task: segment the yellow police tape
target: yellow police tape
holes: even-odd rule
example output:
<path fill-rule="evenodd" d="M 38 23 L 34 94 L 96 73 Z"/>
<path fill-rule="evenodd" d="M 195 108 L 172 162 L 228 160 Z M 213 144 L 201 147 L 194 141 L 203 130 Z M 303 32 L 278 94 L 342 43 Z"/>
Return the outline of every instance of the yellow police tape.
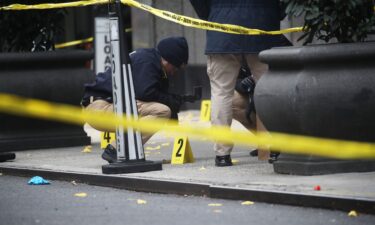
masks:
<path fill-rule="evenodd" d="M 93 37 L 89 37 L 91 38 L 81 39 L 83 40 L 77 40 L 69 42 L 57 44 L 55 44 L 55 48 L 58 49 L 62 48 L 69 47 L 85 43 L 88 43 L 93 41 Z M 132 30 L 131 28 L 127 28 L 126 30 L 125 28 L 125 32 L 131 32 Z"/>
<path fill-rule="evenodd" d="M 62 48 L 69 47 L 85 43 L 88 43 L 93 41 L 93 37 L 91 37 L 86 39 L 73 41 L 59 44 L 55 44 L 55 48 L 57 49 Z"/>
<path fill-rule="evenodd" d="M 0 7 L 0 10 L 19 10 L 44 9 L 55 9 L 60 8 L 79 7 L 94 5 L 101 4 L 106 4 L 110 2 L 110 0 L 82 0 L 84 1 L 79 1 L 63 3 L 46 3 L 31 5 L 18 4 L 14 4 L 7 6 Z"/>
<path fill-rule="evenodd" d="M 185 26 L 208 30 L 216 31 L 235 34 L 252 35 L 275 35 L 302 31 L 303 27 L 298 27 L 285 29 L 276 31 L 266 31 L 258 29 L 254 29 L 248 28 L 241 26 L 229 24 L 222 24 L 189 17 L 163 10 L 160 10 L 133 0 L 121 0 L 122 3 L 131 6 L 144 10 L 154 15 L 162 18 Z M 70 7 L 76 7 L 92 5 L 99 4 L 104 4 L 112 2 L 111 0 L 89 0 L 87 1 L 81 1 L 66 3 L 52 3 L 32 5 L 27 5 L 15 4 L 7 6 L 0 7 L 0 9 L 7 10 L 17 10 L 40 9 L 48 9 Z"/>
<path fill-rule="evenodd" d="M 193 18 L 177 14 L 167 11 L 157 9 L 147 5 L 142 4 L 133 0 L 121 0 L 122 3 L 144 10 L 164 19 L 183 25 L 196 28 L 202 29 L 222 32 L 235 34 L 254 35 L 276 35 L 288 33 L 293 32 L 298 32 L 302 31 L 302 27 L 298 27 L 285 29 L 276 31 L 267 31 L 256 29 L 247 28 L 242 26 L 235 25 L 229 24 L 222 24 Z"/>
<path fill-rule="evenodd" d="M 130 118 L 116 116 L 112 113 L 107 113 L 84 110 L 78 107 L 53 103 L 32 99 L 28 99 L 13 95 L 7 94 L 0 94 L 0 111 L 11 114 L 34 117 L 82 125 L 86 122 L 105 128 L 112 129 L 117 125 L 121 125 L 125 127 L 132 127 L 143 132 L 156 132 L 162 130 L 173 135 L 188 135 L 192 138 L 200 138 L 204 137 L 210 140 L 214 140 L 229 143 L 233 142 L 244 145 L 256 145 L 261 148 L 267 148 L 284 152 L 298 154 L 305 154 L 342 159 L 375 159 L 375 143 L 368 143 L 328 139 L 276 133 L 258 133 L 254 134 L 244 131 L 233 131 L 228 128 L 222 127 L 216 127 L 206 128 L 184 124 L 184 126 L 176 126 L 175 122 L 160 119 L 143 121 Z"/>

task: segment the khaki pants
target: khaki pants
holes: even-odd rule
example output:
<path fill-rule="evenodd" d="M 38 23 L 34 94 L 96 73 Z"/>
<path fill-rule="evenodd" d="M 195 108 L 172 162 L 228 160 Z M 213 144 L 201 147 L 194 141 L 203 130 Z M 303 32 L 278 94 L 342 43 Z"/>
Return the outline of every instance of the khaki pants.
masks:
<path fill-rule="evenodd" d="M 137 100 L 137 106 L 140 119 L 141 120 L 148 120 L 156 118 L 170 118 L 171 114 L 171 111 L 169 107 L 163 104 L 155 102 L 145 102 Z M 88 110 L 93 110 L 107 112 L 113 112 L 113 104 L 107 102 L 103 100 L 98 100 L 94 101 L 85 108 Z M 152 137 L 153 133 L 142 133 L 142 143 L 144 144 Z M 96 129 L 102 131 L 106 131 L 113 132 L 116 130 L 109 130 L 93 125 L 89 124 Z"/>
<path fill-rule="evenodd" d="M 234 118 L 238 120 L 247 128 L 251 130 L 252 126 L 244 116 L 247 102 L 245 97 L 239 94 L 234 91 L 236 81 L 239 71 L 241 65 L 242 57 L 240 54 L 213 54 L 208 55 L 207 72 L 210 80 L 211 90 L 211 121 L 212 125 L 223 126 L 231 126 L 232 120 Z M 259 61 L 258 54 L 247 54 L 245 57 L 253 75 L 256 81 L 268 70 L 268 65 Z M 233 148 L 233 144 L 227 144 L 215 143 L 214 148 L 215 154 L 218 156 L 229 155 Z M 266 130 L 258 117 L 256 120 L 256 126 L 257 130 Z M 261 159 L 263 154 L 259 154 Z"/>

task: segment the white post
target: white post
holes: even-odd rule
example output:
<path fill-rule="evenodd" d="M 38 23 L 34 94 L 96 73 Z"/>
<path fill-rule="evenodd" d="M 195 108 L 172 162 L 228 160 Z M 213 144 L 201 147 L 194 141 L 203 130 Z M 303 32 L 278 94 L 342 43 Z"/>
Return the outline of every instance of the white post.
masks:
<path fill-rule="evenodd" d="M 131 69 L 128 47 L 124 37 L 124 28 L 122 24 L 121 7 L 121 2 L 118 0 L 116 2 L 116 13 L 110 16 L 109 21 L 110 37 L 112 64 L 112 77 L 113 99 L 114 111 L 116 115 L 121 116 L 125 115 L 128 118 L 138 119 L 138 114 L 133 83 Z M 116 128 L 116 140 L 117 158 L 118 162 L 103 166 L 102 169 L 103 173 L 125 173 L 150 171 L 162 169 L 161 163 L 157 163 L 145 160 L 144 151 L 140 132 L 136 131 L 132 128 L 127 128 L 125 134 L 125 130 L 121 125 Z"/>
<path fill-rule="evenodd" d="M 105 72 L 106 70 L 111 68 L 112 64 L 111 59 L 111 47 L 110 38 L 109 25 L 109 21 L 108 17 L 95 17 L 95 38 L 94 42 L 95 54 L 95 74 L 97 74 L 101 72 Z"/>

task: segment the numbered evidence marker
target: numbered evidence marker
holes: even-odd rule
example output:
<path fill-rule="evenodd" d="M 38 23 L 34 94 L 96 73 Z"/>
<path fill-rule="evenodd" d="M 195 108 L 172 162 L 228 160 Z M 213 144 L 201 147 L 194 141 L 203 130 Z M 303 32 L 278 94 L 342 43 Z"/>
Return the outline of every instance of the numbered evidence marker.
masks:
<path fill-rule="evenodd" d="M 190 163 L 194 162 L 194 157 L 188 140 L 187 136 L 181 136 L 175 138 L 172 156 L 171 164 L 182 164 L 192 162 Z"/>
<path fill-rule="evenodd" d="M 200 121 L 205 122 L 206 122 L 210 121 L 211 107 L 211 101 L 209 100 L 203 100 L 201 103 L 200 120 Z"/>
<path fill-rule="evenodd" d="M 116 139 L 115 133 L 113 132 L 101 132 L 101 149 L 105 149 L 106 148 L 108 144 L 113 143 L 115 143 Z"/>

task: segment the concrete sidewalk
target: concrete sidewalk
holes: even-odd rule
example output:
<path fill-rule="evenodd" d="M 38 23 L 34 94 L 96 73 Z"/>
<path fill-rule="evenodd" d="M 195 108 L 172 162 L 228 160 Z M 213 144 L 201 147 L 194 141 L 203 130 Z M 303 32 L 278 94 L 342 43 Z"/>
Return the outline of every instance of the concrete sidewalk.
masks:
<path fill-rule="evenodd" d="M 16 160 L 0 163 L 0 172 L 12 175 L 30 176 L 40 175 L 50 179 L 57 179 L 87 183 L 95 185 L 107 186 L 142 191 L 191 195 L 199 195 L 217 198 L 236 199 L 274 203 L 347 210 L 354 210 L 375 214 L 375 172 L 365 173 L 352 173 L 310 176 L 283 175 L 274 173 L 272 165 L 249 156 L 250 149 L 244 147 L 236 146 L 232 154 L 235 165 L 231 167 L 218 168 L 214 166 L 214 155 L 212 143 L 204 140 L 197 140 L 189 139 L 194 156 L 195 162 L 182 165 L 173 165 L 169 163 L 171 159 L 174 138 L 160 132 L 153 136 L 145 146 L 146 160 L 163 161 L 163 170 L 143 173 L 112 175 L 106 175 L 102 174 L 101 166 L 107 163 L 100 156 L 102 152 L 99 143 L 99 132 L 92 129 L 86 129 L 91 136 L 93 144 L 91 153 L 83 153 L 84 146 L 78 147 L 16 152 Z M 187 122 L 198 122 L 199 111 L 187 111 L 180 114 L 180 121 Z M 244 129 L 236 122 L 232 128 L 236 129 Z M 313 189 L 318 185 L 322 188 L 319 192 Z"/>

